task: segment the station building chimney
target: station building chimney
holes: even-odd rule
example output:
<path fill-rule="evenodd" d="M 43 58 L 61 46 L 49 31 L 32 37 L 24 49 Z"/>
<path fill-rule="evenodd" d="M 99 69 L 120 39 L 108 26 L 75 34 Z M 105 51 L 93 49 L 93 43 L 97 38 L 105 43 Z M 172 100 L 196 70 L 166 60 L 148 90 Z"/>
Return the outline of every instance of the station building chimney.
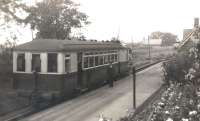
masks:
<path fill-rule="evenodd" d="M 194 18 L 194 27 L 198 27 L 199 25 L 199 18 Z"/>

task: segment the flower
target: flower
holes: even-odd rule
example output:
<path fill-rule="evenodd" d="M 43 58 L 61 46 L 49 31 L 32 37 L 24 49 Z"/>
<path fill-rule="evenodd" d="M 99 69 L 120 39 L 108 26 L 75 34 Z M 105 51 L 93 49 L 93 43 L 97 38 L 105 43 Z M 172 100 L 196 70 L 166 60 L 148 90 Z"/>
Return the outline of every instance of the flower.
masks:
<path fill-rule="evenodd" d="M 190 121 L 188 119 L 182 118 L 182 121 Z"/>
<path fill-rule="evenodd" d="M 195 111 L 191 111 L 190 110 L 189 115 L 196 115 L 197 113 L 197 111 L 193 110 Z"/>
<path fill-rule="evenodd" d="M 180 109 L 180 107 L 176 105 L 175 108 L 176 109 Z"/>
<path fill-rule="evenodd" d="M 169 118 L 165 121 L 173 121 L 173 119 Z"/>
<path fill-rule="evenodd" d="M 200 110 L 200 104 L 197 105 L 198 110 Z"/>
<path fill-rule="evenodd" d="M 199 69 L 200 66 L 198 62 L 195 62 L 194 64 L 194 68 L 197 69 Z"/>
<path fill-rule="evenodd" d="M 169 114 L 169 111 L 165 111 L 166 114 Z"/>
<path fill-rule="evenodd" d="M 196 71 L 194 68 L 190 68 L 188 73 L 185 75 L 185 79 L 192 80 L 195 76 L 194 75 Z"/>
<path fill-rule="evenodd" d="M 158 104 L 159 106 L 163 106 L 165 104 L 163 102 L 159 102 Z"/>

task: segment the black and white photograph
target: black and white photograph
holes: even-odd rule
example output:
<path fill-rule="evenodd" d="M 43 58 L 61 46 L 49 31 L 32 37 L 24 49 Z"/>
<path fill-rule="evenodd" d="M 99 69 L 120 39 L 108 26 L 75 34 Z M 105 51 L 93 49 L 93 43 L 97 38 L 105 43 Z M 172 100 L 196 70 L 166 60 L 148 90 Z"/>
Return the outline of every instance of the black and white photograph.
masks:
<path fill-rule="evenodd" d="M 200 1 L 196 0 L 0 0 L 0 121 L 200 121 L 200 11 Z"/>

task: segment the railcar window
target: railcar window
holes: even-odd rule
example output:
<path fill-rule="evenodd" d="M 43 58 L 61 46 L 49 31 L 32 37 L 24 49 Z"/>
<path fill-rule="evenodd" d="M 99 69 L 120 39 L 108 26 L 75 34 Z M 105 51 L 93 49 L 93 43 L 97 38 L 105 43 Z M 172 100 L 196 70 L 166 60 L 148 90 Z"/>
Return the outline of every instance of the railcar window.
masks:
<path fill-rule="evenodd" d="M 105 55 L 104 58 L 104 64 L 108 64 L 108 55 Z"/>
<path fill-rule="evenodd" d="M 20 71 L 25 72 L 25 54 L 24 53 L 22 54 L 18 54 L 17 59 L 17 71 Z"/>
<path fill-rule="evenodd" d="M 111 56 L 111 62 L 115 62 L 115 55 L 113 53 Z"/>
<path fill-rule="evenodd" d="M 83 68 L 86 69 L 100 66 L 108 64 L 110 62 L 117 62 L 118 60 L 118 56 L 117 51 L 103 51 L 101 52 L 92 52 L 94 53 L 89 52 L 85 53 L 83 57 Z"/>
<path fill-rule="evenodd" d="M 57 72 L 57 54 L 55 53 L 48 53 L 48 72 Z"/>
<path fill-rule="evenodd" d="M 94 67 L 94 57 L 92 56 L 93 57 L 89 57 L 89 67 Z"/>
<path fill-rule="evenodd" d="M 98 66 L 99 64 L 99 56 L 95 56 L 95 66 Z"/>
<path fill-rule="evenodd" d="M 111 55 L 108 55 L 108 61 L 111 62 L 112 62 L 112 58 Z"/>
<path fill-rule="evenodd" d="M 40 72 L 41 70 L 41 65 L 40 54 L 32 54 L 32 71 L 35 71 Z"/>
<path fill-rule="evenodd" d="M 70 60 L 69 59 L 65 59 L 65 72 L 68 73 L 70 72 Z"/>
<path fill-rule="evenodd" d="M 65 54 L 65 58 L 70 58 L 70 54 Z"/>
<path fill-rule="evenodd" d="M 68 73 L 70 72 L 70 62 L 71 64 L 70 59 L 70 54 L 66 54 L 65 57 L 65 72 Z"/>
<path fill-rule="evenodd" d="M 84 57 L 84 68 L 88 68 L 89 66 L 89 61 L 88 57 Z"/>
<path fill-rule="evenodd" d="M 103 57 L 103 56 L 99 56 L 99 65 L 103 65 L 103 60 L 104 62 Z"/>
<path fill-rule="evenodd" d="M 118 60 L 118 56 L 119 55 L 115 54 L 114 57 L 115 62 L 119 61 Z"/>

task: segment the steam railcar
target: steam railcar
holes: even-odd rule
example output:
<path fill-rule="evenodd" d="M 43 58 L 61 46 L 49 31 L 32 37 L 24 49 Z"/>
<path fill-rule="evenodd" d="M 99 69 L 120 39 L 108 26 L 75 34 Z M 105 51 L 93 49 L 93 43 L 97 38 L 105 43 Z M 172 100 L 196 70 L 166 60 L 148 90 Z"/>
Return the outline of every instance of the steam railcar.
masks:
<path fill-rule="evenodd" d="M 109 62 L 113 62 L 114 73 L 115 77 L 124 76 L 128 74 L 128 50 L 124 46 L 119 43 L 115 42 L 102 42 L 90 41 L 68 40 L 41 39 L 37 39 L 15 47 L 13 54 L 13 67 L 14 83 L 14 87 L 19 90 L 30 91 L 36 89 L 42 92 L 55 93 L 53 92 L 69 97 L 78 89 L 81 90 L 86 89 L 90 89 L 103 84 L 106 82 L 108 76 L 106 71 L 108 66 Z M 36 77 L 34 71 L 38 72 Z"/>

